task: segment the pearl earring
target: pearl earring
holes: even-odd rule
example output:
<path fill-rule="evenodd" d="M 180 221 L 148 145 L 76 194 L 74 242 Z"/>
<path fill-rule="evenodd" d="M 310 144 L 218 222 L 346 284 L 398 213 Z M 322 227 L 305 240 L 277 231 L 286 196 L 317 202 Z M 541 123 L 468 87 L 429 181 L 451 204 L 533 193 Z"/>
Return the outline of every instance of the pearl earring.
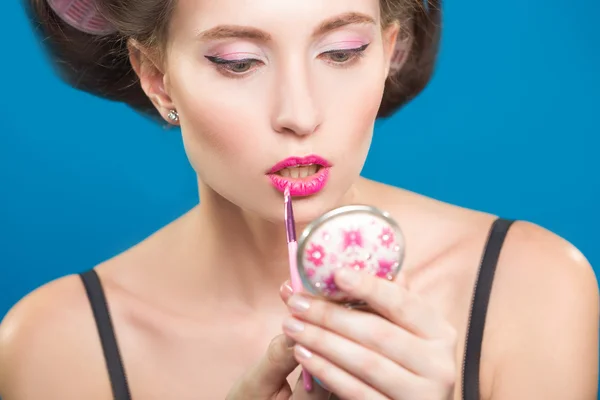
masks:
<path fill-rule="evenodd" d="M 179 121 L 179 116 L 177 111 L 175 110 L 170 110 L 167 115 L 168 118 L 171 122 L 175 123 Z"/>

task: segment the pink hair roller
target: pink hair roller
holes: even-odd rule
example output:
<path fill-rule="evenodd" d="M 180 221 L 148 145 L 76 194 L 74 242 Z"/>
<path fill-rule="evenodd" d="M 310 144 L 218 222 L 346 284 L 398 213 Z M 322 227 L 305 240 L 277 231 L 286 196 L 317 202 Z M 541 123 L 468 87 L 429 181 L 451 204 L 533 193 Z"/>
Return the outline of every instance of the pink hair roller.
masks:
<path fill-rule="evenodd" d="M 398 225 L 388 213 L 371 206 L 351 205 L 338 208 L 326 213 L 307 226 L 299 238 L 297 257 L 298 272 L 305 290 L 314 295 L 327 298 L 332 301 L 352 305 L 359 305 L 363 303 L 342 292 L 334 283 L 334 271 L 341 268 L 349 268 L 390 280 L 394 280 L 401 268 L 405 251 L 405 239 Z"/>
<path fill-rule="evenodd" d="M 108 20 L 101 15 L 97 7 L 95 0 L 47 0 L 50 7 L 65 23 L 83 32 L 93 35 L 108 35 L 116 32 L 117 30 Z"/>

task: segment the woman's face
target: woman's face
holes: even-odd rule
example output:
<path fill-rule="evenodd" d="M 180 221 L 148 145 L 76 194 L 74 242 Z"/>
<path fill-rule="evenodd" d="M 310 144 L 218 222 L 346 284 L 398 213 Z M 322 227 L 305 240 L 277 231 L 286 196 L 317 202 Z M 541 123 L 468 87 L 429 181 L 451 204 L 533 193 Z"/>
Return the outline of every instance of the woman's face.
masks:
<path fill-rule="evenodd" d="M 288 184 L 294 196 L 295 218 L 300 221 L 308 221 L 338 204 L 357 181 L 370 147 L 374 123 L 382 97 L 397 28 L 381 29 L 379 0 L 178 0 L 170 30 L 164 80 L 166 91 L 179 114 L 186 152 L 202 183 L 227 200 L 246 210 L 273 221 L 283 219 L 282 192 Z"/>

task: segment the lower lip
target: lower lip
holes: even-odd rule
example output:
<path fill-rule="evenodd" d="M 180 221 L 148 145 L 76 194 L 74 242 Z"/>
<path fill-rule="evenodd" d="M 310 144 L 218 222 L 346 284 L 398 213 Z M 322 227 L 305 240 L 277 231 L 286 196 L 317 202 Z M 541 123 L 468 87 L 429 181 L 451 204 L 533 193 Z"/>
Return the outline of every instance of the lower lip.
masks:
<path fill-rule="evenodd" d="M 267 175 L 274 187 L 280 192 L 284 193 L 287 186 L 289 186 L 291 196 L 301 197 L 313 195 L 321 191 L 325 186 L 329 177 L 329 167 L 322 167 L 314 175 L 304 178 L 298 178 L 286 177 L 276 174 L 269 174 Z"/>

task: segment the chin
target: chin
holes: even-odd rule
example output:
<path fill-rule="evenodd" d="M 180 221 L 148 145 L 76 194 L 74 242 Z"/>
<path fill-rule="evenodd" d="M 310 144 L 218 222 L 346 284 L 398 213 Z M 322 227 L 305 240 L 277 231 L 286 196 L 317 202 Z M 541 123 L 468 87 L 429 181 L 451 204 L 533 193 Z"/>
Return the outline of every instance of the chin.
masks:
<path fill-rule="evenodd" d="M 294 218 L 297 226 L 306 225 L 318 218 L 323 214 L 342 205 L 343 193 L 332 190 L 330 191 L 324 190 L 316 194 L 304 197 L 293 197 Z M 283 214 L 280 219 L 283 220 Z"/>
<path fill-rule="evenodd" d="M 273 191 L 273 195 L 263 198 L 262 201 L 248 203 L 248 202 L 241 199 L 238 203 L 234 198 L 230 198 L 229 202 L 240 209 L 243 213 L 255 219 L 264 220 L 276 225 L 284 225 L 285 221 L 285 212 L 284 197 L 275 191 Z M 300 229 L 320 216 L 324 213 L 336 207 L 336 202 L 331 200 L 331 197 L 318 194 L 304 197 L 294 197 L 292 201 L 293 205 L 294 219 L 297 227 Z"/>

